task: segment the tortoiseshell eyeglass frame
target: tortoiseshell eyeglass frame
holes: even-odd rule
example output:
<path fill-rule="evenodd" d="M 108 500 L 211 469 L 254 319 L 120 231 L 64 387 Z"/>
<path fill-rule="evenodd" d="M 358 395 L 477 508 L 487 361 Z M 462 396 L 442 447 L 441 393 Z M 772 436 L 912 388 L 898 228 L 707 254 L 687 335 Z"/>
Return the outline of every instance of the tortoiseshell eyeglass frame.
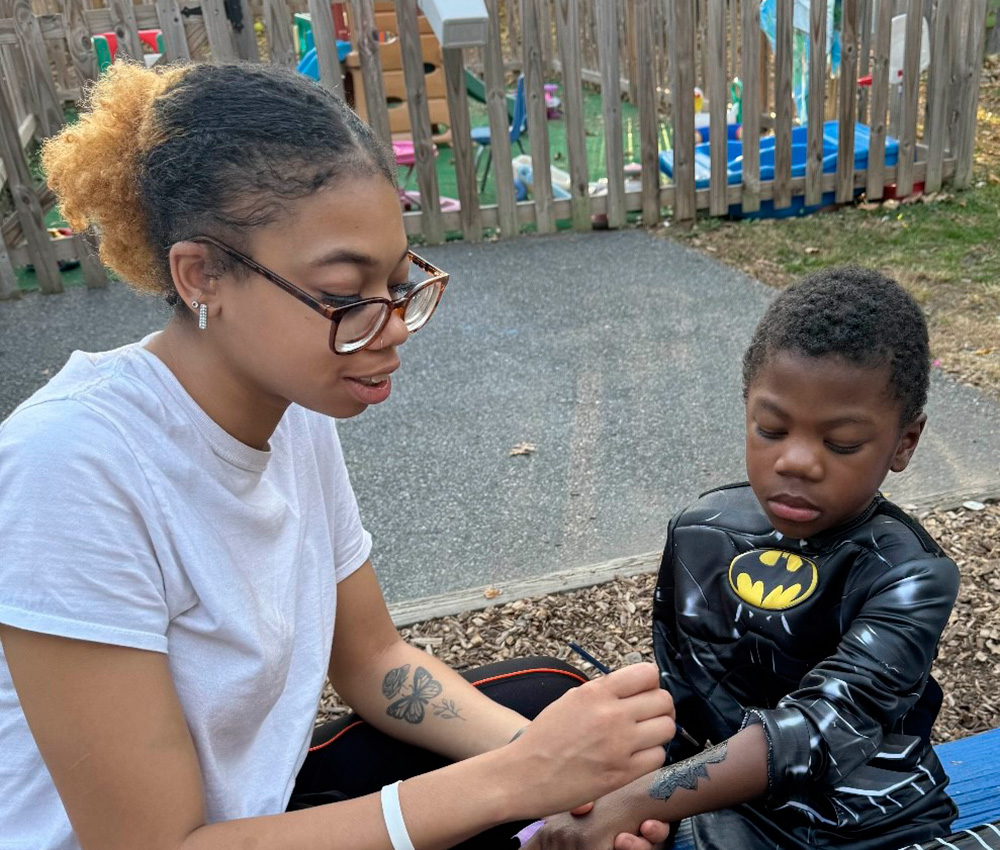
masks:
<path fill-rule="evenodd" d="M 334 354 L 341 356 L 351 354 L 364 349 L 379 336 L 395 310 L 403 316 L 408 305 L 413 298 L 429 286 L 440 283 L 438 297 L 421 327 L 430 319 L 439 304 L 450 275 L 411 251 L 407 252 L 406 258 L 429 275 L 427 279 L 418 283 L 401 299 L 375 298 L 361 299 L 347 306 L 336 307 L 326 304 L 238 250 L 211 236 L 201 235 L 192 237 L 189 241 L 212 245 L 277 286 L 332 322 L 329 338 L 329 347 Z M 370 304 L 380 304 L 388 306 L 381 324 L 371 332 L 371 338 L 361 345 L 348 351 L 338 351 L 335 344 L 336 333 L 341 320 L 348 311 Z"/>

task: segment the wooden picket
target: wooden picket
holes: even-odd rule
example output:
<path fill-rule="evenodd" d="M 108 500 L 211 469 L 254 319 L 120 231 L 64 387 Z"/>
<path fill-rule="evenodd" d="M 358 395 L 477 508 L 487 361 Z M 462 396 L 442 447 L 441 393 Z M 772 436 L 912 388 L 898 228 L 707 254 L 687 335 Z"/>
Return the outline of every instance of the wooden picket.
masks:
<path fill-rule="evenodd" d="M 841 64 L 838 121 L 837 176 L 835 195 L 836 203 L 845 203 L 851 201 L 854 195 L 855 123 L 857 96 L 857 46 L 858 0 L 843 0 L 842 12 Z M 914 88 L 919 81 L 915 71 L 912 75 Z M 923 0 L 912 0 L 918 4 Z M 919 10 L 915 17 L 920 19 Z"/>
<path fill-rule="evenodd" d="M 153 62 L 139 38 L 139 30 L 161 29 L 164 62 L 203 56 L 207 42 L 211 61 L 260 61 L 254 21 L 263 22 L 268 62 L 293 67 L 298 59 L 292 28 L 292 12 L 309 9 L 322 86 L 338 94 L 354 90 L 356 107 L 384 143 L 400 135 L 400 117 L 413 146 L 420 207 L 404 213 L 406 231 L 433 245 L 454 232 L 473 242 L 492 227 L 508 238 L 528 224 L 545 234 L 567 219 L 576 230 L 588 230 L 595 215 L 620 228 L 636 212 L 649 225 L 670 214 L 678 222 L 690 222 L 702 211 L 721 216 L 736 208 L 753 215 L 764 203 L 780 210 L 797 201 L 813 208 L 831 193 L 839 204 L 852 201 L 860 190 L 876 200 L 890 190 L 902 198 L 919 187 L 936 192 L 947 181 L 960 188 L 971 183 L 982 46 L 995 38 L 985 32 L 986 0 L 842 0 L 840 79 L 830 80 L 826 0 L 810 0 L 809 33 L 795 35 L 792 0 L 777 3 L 776 51 L 761 32 L 761 0 L 487 0 L 489 35 L 483 49 L 440 49 L 413 1 L 347 0 L 354 53 L 341 67 L 335 46 L 335 19 L 328 0 L 239 0 L 238 10 L 220 0 L 43 0 L 0 0 L 0 90 L 2 167 L 0 174 L 15 201 L 15 212 L 1 221 L 0 300 L 16 293 L 11 269 L 32 262 L 43 291 L 59 291 L 58 260 L 79 259 L 88 285 L 101 286 L 105 279 L 88 234 L 50 240 L 42 220 L 55 201 L 44 185 L 34 186 L 23 145 L 59 130 L 65 104 L 77 99 L 98 70 L 91 36 L 109 31 L 117 36 L 119 55 Z M 465 86 L 467 65 L 483 75 L 496 204 L 481 205 Z M 507 98 L 518 73 L 524 74 L 533 177 L 532 198 L 516 202 Z M 543 84 L 556 74 L 561 83 L 570 193 L 557 199 L 550 184 L 549 127 Z M 585 95 L 601 90 L 606 191 L 593 193 L 584 116 Z M 739 182 L 728 183 L 728 82 L 741 77 L 743 171 Z M 707 100 L 709 179 L 696 178 L 694 86 L 703 87 Z M 641 166 L 640 189 L 626 192 L 622 97 L 639 109 L 638 144 L 629 143 L 627 155 Z M 459 205 L 442 212 L 436 158 L 438 145 L 451 145 Z M 809 44 L 807 114 L 797 115 L 793 92 L 793 49 L 804 41 Z M 907 13 L 902 82 L 889 79 L 891 19 L 901 11 Z M 824 120 L 838 119 L 836 170 L 824 171 Z M 867 124 L 871 135 L 866 169 L 855 169 L 855 121 Z M 774 178 L 760 180 L 761 133 L 774 136 Z M 931 61 L 925 75 L 920 72 L 921 20 L 929 22 Z M 793 159 L 792 130 L 807 123 L 805 164 Z M 887 168 L 884 148 L 891 132 L 898 143 L 898 161 Z M 672 177 L 660 176 L 660 148 L 672 151 Z M 405 109 L 389 110 L 388 98 L 406 99 Z M 396 37 L 383 42 L 376 33 L 394 29 Z M 859 88 L 858 78 L 869 75 L 872 83 Z M 344 88 L 345 66 L 354 86 Z"/>
<path fill-rule="evenodd" d="M 810 205 L 820 204 L 822 197 L 822 177 L 824 148 L 823 139 L 824 109 L 824 81 L 827 63 L 825 50 L 816 49 L 816 45 L 825 45 L 827 37 L 827 0 L 815 0 L 811 3 L 810 30 L 810 45 L 807 152 L 805 194 L 805 204 Z"/>
<path fill-rule="evenodd" d="M 621 227 L 625 222 L 624 188 L 623 184 L 624 166 L 620 98 L 616 96 L 604 96 L 602 100 L 608 185 L 608 202 L 607 217 L 608 227 Z M 616 2 L 598 3 L 597 23 L 598 27 L 599 57 L 602 71 L 602 87 L 604 92 L 615 92 L 620 79 L 618 10 Z"/>
<path fill-rule="evenodd" d="M 487 40 L 485 48 L 484 74 L 491 135 L 490 152 L 496 189 L 500 236 L 508 238 L 518 235 L 518 226 L 510 140 L 509 121 L 504 76 L 504 68 L 498 9 L 498 0 L 487 0 L 490 18 Z"/>
<path fill-rule="evenodd" d="M 583 117 L 583 89 L 581 75 L 581 45 L 577 34 L 580 28 L 580 0 L 557 0 L 557 22 L 560 56 L 564 77 L 563 96 L 566 120 L 566 133 L 571 185 L 571 205 L 573 226 L 575 230 L 589 230 L 591 226 L 585 132 Z"/>
<path fill-rule="evenodd" d="M 774 188 L 773 203 L 775 209 L 784 209 L 791 205 L 792 199 L 791 177 L 792 161 L 792 148 L 791 137 L 793 109 L 792 70 L 793 48 L 793 8 L 791 2 L 778 3 L 775 46 L 775 121 Z"/>

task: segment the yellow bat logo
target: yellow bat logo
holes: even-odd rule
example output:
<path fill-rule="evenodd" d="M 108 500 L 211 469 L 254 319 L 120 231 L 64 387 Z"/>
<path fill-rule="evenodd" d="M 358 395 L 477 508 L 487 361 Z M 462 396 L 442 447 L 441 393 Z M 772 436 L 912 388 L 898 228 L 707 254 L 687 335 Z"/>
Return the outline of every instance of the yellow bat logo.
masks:
<path fill-rule="evenodd" d="M 741 600 L 757 608 L 772 611 L 786 610 L 799 604 L 811 596 L 818 583 L 818 571 L 814 562 L 791 552 L 776 550 L 753 550 L 734 557 L 729 569 L 729 582 L 732 589 Z"/>

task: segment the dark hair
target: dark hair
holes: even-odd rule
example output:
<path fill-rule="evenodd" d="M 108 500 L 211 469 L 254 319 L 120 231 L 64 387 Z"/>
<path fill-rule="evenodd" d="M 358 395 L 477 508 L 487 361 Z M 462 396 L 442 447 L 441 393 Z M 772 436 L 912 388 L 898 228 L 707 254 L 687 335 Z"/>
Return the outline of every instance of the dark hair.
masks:
<path fill-rule="evenodd" d="M 376 140 L 369 127 L 341 100 L 301 74 L 275 66 L 240 64 L 199 64 L 169 67 L 156 73 L 134 65 L 115 64 L 95 85 L 82 119 L 45 144 L 44 163 L 68 221 L 77 229 L 93 225 L 100 235 L 102 259 L 136 288 L 165 295 L 172 304 L 177 301 L 169 270 L 169 251 L 172 244 L 199 234 L 214 235 L 238 247 L 245 247 L 247 230 L 274 222 L 294 200 L 308 196 L 346 175 L 380 175 L 395 183 L 393 153 Z M 228 256 L 217 257 L 222 268 L 230 268 Z"/>
<path fill-rule="evenodd" d="M 925 405 L 929 383 L 930 361 L 927 325 L 921 309 L 910 295 L 894 280 L 872 269 L 853 267 L 823 269 L 783 291 L 772 301 L 758 325 L 743 358 L 743 393 L 746 400 L 750 386 L 768 358 L 781 351 L 789 351 L 813 357 L 834 356 L 863 367 L 890 366 L 890 390 L 901 406 L 901 425 L 909 424 L 921 414 Z"/>

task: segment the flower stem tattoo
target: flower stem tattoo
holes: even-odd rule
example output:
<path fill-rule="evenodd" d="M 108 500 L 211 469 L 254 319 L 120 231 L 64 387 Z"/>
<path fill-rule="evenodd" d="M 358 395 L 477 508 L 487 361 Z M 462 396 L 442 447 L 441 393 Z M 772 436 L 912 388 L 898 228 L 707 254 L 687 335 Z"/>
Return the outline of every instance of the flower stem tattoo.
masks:
<path fill-rule="evenodd" d="M 422 723 L 426 713 L 426 707 L 430 704 L 434 715 L 443 719 L 465 719 L 453 699 L 443 699 L 435 703 L 430 701 L 442 693 L 443 687 L 422 665 L 417 667 L 410 685 L 406 684 L 411 665 L 406 664 L 389 671 L 383 679 L 382 688 L 383 697 L 390 700 L 400 696 L 388 706 L 386 713 L 396 719 L 400 719 L 412 724 Z"/>
<path fill-rule="evenodd" d="M 727 745 L 725 741 L 715 746 L 679 763 L 662 768 L 655 773 L 649 792 L 650 798 L 666 800 L 679 788 L 696 790 L 700 778 L 709 779 L 707 765 L 721 763 L 726 757 Z"/>

